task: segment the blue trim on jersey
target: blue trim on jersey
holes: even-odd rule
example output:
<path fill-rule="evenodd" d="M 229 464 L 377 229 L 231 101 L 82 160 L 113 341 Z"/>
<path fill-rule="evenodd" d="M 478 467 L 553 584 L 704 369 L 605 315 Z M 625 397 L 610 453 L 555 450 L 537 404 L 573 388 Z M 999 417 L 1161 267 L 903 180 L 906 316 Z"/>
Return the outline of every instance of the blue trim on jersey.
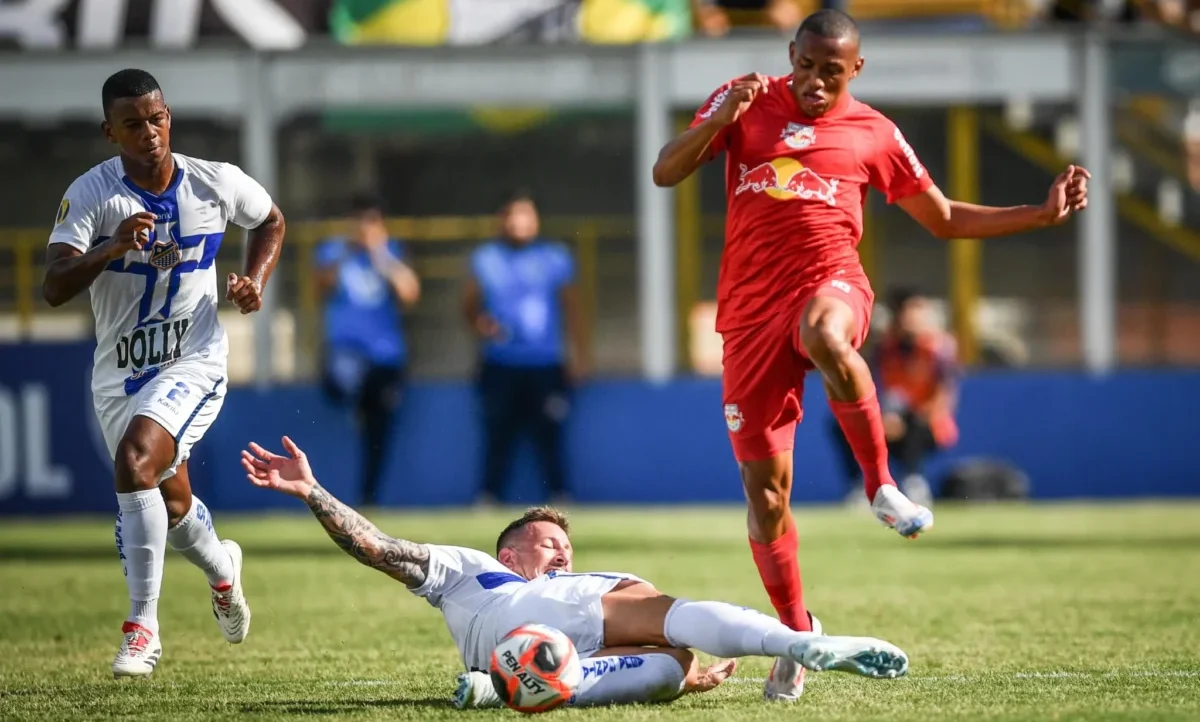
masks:
<path fill-rule="evenodd" d="M 161 195 L 156 195 L 146 190 L 141 188 L 132 182 L 127 175 L 122 176 L 122 180 L 123 184 L 145 202 L 148 206 L 157 203 L 161 200 L 169 196 L 173 199 L 175 193 L 183 178 L 183 168 L 176 162 L 176 166 L 171 181 Z"/>
<path fill-rule="evenodd" d="M 525 583 L 528 581 L 512 572 L 487 572 L 476 575 L 476 579 L 483 589 L 494 589 L 508 583 Z"/>
<path fill-rule="evenodd" d="M 180 287 L 182 274 L 200 270 L 206 270 L 212 267 L 223 239 L 223 233 L 213 233 L 180 237 L 177 241 L 181 250 L 203 246 L 203 254 L 199 260 L 190 260 L 181 262 L 171 269 L 167 293 L 163 307 L 151 318 L 150 306 L 153 300 L 154 291 L 159 279 L 159 269 L 151 264 L 138 261 L 126 261 L 123 257 L 112 261 L 104 269 L 108 271 L 140 275 L 146 278 L 146 287 L 139 305 L 139 321 L 135 328 L 164 320 L 170 317 L 172 301 Z"/>
<path fill-rule="evenodd" d="M 587 576 L 617 580 L 624 580 L 629 578 L 626 576 L 598 573 L 587 573 L 561 572 L 553 569 L 545 574 L 550 578 L 578 576 Z"/>
<path fill-rule="evenodd" d="M 132 376 L 126 379 L 124 383 L 124 391 L 126 396 L 130 396 L 135 394 L 158 375 L 161 371 L 161 367 L 155 367 L 150 369 L 145 370 L 138 375 Z"/>
<path fill-rule="evenodd" d="M 187 429 L 206 404 L 217 395 L 219 389 L 222 383 L 224 383 L 224 378 L 220 378 L 214 386 L 212 391 L 205 395 L 182 426 L 174 438 L 177 444 L 179 443 Z"/>

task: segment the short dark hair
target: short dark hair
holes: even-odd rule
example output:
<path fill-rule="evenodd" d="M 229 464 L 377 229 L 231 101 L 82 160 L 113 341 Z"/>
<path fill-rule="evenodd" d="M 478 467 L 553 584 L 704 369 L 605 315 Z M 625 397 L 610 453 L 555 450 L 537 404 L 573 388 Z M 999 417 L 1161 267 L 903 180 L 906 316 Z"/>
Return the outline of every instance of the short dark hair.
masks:
<path fill-rule="evenodd" d="M 922 297 L 923 295 L 917 288 L 909 286 L 903 286 L 892 289 L 888 295 L 888 308 L 893 314 L 898 313 L 909 303 L 914 300 Z"/>
<path fill-rule="evenodd" d="M 122 98 L 137 98 L 157 91 L 161 93 L 161 87 L 155 78 L 146 71 L 138 69 L 124 69 L 113 74 L 104 82 L 102 89 L 102 106 L 106 119 L 115 100 Z"/>
<path fill-rule="evenodd" d="M 524 187 L 519 187 L 510 190 L 505 194 L 499 207 L 500 210 L 506 210 L 512 205 L 519 202 L 527 202 L 537 206 L 536 198 L 530 188 Z"/>
<path fill-rule="evenodd" d="M 522 529 L 531 523 L 540 522 L 549 522 L 558 526 L 569 535 L 570 531 L 570 525 L 566 513 L 549 506 L 539 506 L 528 508 L 521 517 L 509 523 L 497 538 L 496 553 L 510 545 L 514 536 Z"/>
<path fill-rule="evenodd" d="M 381 197 L 377 194 L 373 192 L 358 192 L 351 198 L 350 209 L 352 213 L 358 213 L 377 212 L 381 214 L 385 213 L 385 205 Z"/>
<path fill-rule="evenodd" d="M 850 38 L 856 41 L 859 39 L 859 31 L 856 21 L 849 15 L 842 11 L 834 9 L 821 9 L 806 17 L 797 31 L 796 38 L 806 32 L 810 33 L 819 37 L 833 39 Z"/>

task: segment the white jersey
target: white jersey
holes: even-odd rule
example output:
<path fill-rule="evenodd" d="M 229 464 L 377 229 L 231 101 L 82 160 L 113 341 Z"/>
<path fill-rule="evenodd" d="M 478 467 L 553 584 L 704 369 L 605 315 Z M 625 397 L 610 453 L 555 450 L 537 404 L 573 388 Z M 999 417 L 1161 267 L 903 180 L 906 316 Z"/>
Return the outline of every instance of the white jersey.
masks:
<path fill-rule="evenodd" d="M 490 554 L 467 548 L 426 544 L 431 559 L 425 583 L 411 591 L 439 609 L 468 670 L 488 671 L 490 654 L 505 634 L 524 624 L 539 623 L 559 629 L 572 639 L 581 657 L 586 657 L 603 647 L 603 615 L 600 598 L 623 580 L 642 581 L 633 575 L 614 573 L 569 573 L 551 572 L 533 580 L 526 580 L 505 567 Z"/>
<path fill-rule="evenodd" d="M 183 358 L 202 358 L 225 367 L 228 340 L 216 317 L 219 297 L 214 262 L 229 222 L 249 229 L 263 224 L 274 204 L 266 190 L 236 166 L 173 154 L 177 170 L 167 190 L 157 196 L 139 188 L 126 177 L 119 157 L 98 164 L 71 184 L 62 200 L 49 244 L 64 243 L 84 252 L 111 237 L 124 219 L 143 211 L 155 212 L 157 220 L 146 247 L 111 262 L 90 287 L 97 339 L 92 386 L 95 396 L 133 395 L 163 369 Z"/>

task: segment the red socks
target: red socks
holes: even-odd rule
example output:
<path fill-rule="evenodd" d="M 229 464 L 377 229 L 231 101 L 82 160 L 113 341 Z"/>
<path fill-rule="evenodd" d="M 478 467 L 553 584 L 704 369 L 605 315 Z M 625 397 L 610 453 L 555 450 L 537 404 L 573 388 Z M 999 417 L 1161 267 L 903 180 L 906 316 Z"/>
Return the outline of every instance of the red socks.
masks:
<path fill-rule="evenodd" d="M 794 631 L 811 631 L 811 622 L 804 604 L 798 561 L 798 536 L 794 524 L 783 536 L 768 544 L 750 540 L 752 554 L 764 586 L 781 622 Z"/>
<path fill-rule="evenodd" d="M 867 498 L 872 501 L 881 485 L 896 485 L 889 472 L 887 446 L 880 406 L 876 394 L 872 393 L 869 397 L 853 402 L 841 402 L 830 399 L 829 404 L 864 475 L 864 488 Z"/>

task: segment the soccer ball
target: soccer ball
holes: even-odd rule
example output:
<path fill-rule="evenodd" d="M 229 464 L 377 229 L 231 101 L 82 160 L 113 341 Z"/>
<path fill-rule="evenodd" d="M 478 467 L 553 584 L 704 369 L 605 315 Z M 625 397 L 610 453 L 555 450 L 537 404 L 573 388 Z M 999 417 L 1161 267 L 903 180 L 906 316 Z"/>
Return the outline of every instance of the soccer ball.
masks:
<path fill-rule="evenodd" d="M 490 674 L 494 689 L 506 705 L 513 709 L 527 713 L 545 712 L 568 703 L 582 680 L 582 668 L 577 651 L 571 640 L 559 630 L 539 624 L 526 624 L 508 633 L 493 651 L 490 662 Z"/>

